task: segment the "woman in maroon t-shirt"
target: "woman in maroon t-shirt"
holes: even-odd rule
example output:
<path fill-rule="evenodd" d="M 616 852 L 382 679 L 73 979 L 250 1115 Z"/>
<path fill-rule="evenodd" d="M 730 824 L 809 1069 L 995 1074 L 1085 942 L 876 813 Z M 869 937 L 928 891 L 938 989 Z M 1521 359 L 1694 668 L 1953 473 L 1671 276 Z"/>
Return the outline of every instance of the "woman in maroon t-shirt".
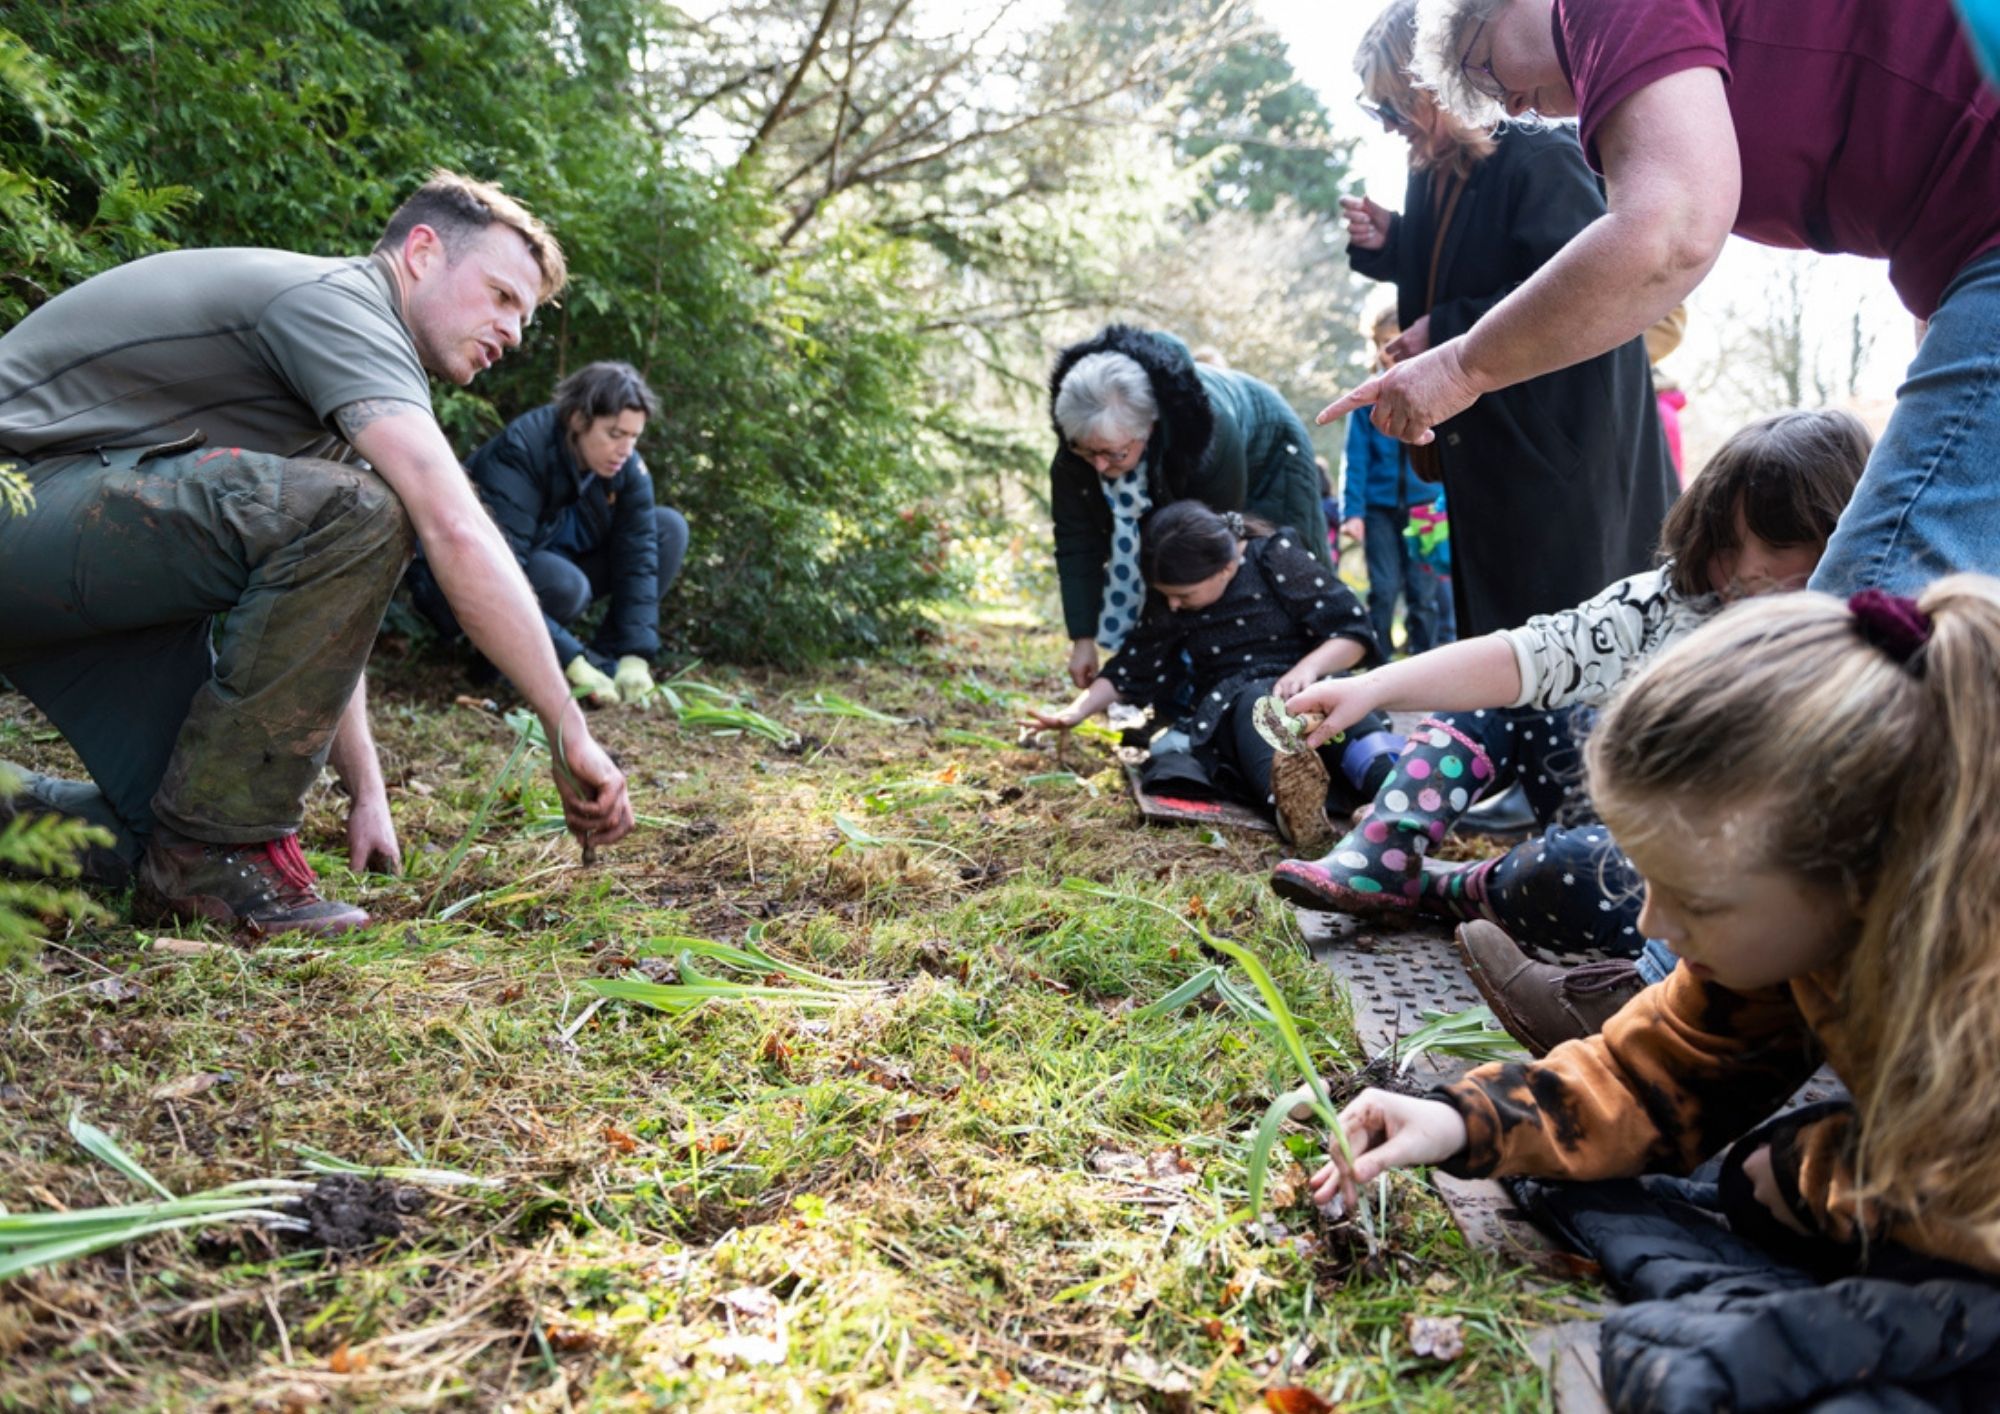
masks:
<path fill-rule="evenodd" d="M 1870 467 L 1812 583 L 1841 593 L 1872 586 L 1908 593 L 1951 570 L 2000 571 L 2000 246 L 2000 100 L 1983 82 L 1948 0 L 1801 5 L 1794 0 L 1421 0 L 1417 71 L 1446 107 L 1474 123 L 1504 116 L 1578 117 L 1584 152 L 1607 181 L 1608 212 L 1467 333 L 1375 377 L 1325 410 L 1322 422 L 1373 403 L 1375 425 L 1409 442 L 1428 443 L 1434 427 L 1490 392 L 1597 355 L 1637 335 L 1700 284 L 1732 231 L 1767 244 L 1887 258 L 1892 284 L 1928 331 Z"/>

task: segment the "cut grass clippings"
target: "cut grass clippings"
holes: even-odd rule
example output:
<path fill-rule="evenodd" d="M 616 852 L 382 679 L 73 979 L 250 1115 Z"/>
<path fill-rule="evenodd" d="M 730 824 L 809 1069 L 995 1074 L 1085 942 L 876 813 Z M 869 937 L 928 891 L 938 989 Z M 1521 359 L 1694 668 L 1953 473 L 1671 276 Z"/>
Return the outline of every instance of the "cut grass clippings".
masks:
<path fill-rule="evenodd" d="M 1345 1006 L 1262 883 L 1277 847 L 1263 837 L 1140 828 L 1123 793 L 1083 789 L 1116 765 L 1107 742 L 1076 738 L 1062 767 L 1010 744 L 1013 709 L 1054 690 L 1059 643 L 954 619 L 919 653 L 827 679 L 749 673 L 726 690 L 667 680 L 684 708 L 848 702 L 923 726 L 897 727 L 837 711 L 827 741 L 792 755 L 666 712 L 606 710 L 591 719 L 652 825 L 586 863 L 546 822 L 555 800 L 541 746 L 449 706 L 460 687 L 445 670 L 391 659 L 371 666 L 372 702 L 408 873 L 350 877 L 337 847 L 346 801 L 328 786 L 312 795 L 305 829 L 332 895 L 356 899 L 378 921 L 351 942 L 250 950 L 192 927 L 174 952 L 123 926 L 72 920 L 39 956 L 0 975 L 10 1043 L 0 1050 L 0 1206 L 17 1215 L 132 1205 L 140 1190 L 76 1146 L 66 1122 L 78 1106 L 176 1195 L 297 1173 L 302 1145 L 364 1163 L 450 1170 L 489 1181 L 443 1191 L 401 1235 L 332 1260 L 249 1225 L 160 1232 L 0 1284 L 0 1406 L 137 1408 L 1244 1409 L 1283 1385 L 1352 1409 L 1509 1410 L 1544 1406 L 1525 1332 L 1573 1313 L 1567 1297 L 1469 1250 L 1419 1179 L 1401 1175 L 1368 1196 L 1375 1243 L 1316 1214 L 1302 1184 L 1326 1137 L 1273 1109 L 1303 1078 L 1261 982 L 1188 920 L 1258 961 L 1314 1067 L 1339 1074 L 1357 1063 Z M 0 697 L 12 753 L 37 770 L 77 769 L 19 697 Z M 1417 1355 L 1403 1333 L 1411 1315 L 1460 1320 L 1465 1351 L 1451 1362 Z M 634 987 L 685 988 L 661 1011 Z"/>

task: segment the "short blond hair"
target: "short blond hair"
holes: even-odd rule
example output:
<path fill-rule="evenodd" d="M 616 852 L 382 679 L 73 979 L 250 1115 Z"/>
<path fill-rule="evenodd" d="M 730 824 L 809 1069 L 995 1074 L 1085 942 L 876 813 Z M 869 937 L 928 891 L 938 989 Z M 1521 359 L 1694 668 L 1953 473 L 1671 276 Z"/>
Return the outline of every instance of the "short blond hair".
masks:
<path fill-rule="evenodd" d="M 376 246 L 376 251 L 393 252 L 419 224 L 436 230 L 450 258 L 455 261 L 467 239 L 497 223 L 513 230 L 525 241 L 542 277 L 538 303 L 545 304 L 556 298 L 568 284 L 567 262 L 558 241 L 541 221 L 497 186 L 437 167 L 426 182 L 396 209 Z"/>

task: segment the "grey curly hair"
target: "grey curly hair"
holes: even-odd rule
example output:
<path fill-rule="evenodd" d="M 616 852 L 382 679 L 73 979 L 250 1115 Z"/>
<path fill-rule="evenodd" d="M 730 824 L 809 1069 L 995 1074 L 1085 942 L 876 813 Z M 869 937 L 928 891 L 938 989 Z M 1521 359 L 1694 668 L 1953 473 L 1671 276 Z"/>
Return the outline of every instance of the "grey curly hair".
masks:
<path fill-rule="evenodd" d="M 1073 444 L 1091 435 L 1129 439 L 1148 434 L 1157 418 L 1157 404 L 1146 370 L 1127 354 L 1102 350 L 1079 359 L 1063 378 L 1054 406 L 1054 417 L 1064 436 Z"/>
<path fill-rule="evenodd" d="M 1414 57 L 1411 67 L 1417 83 L 1434 94 L 1439 106 L 1468 124 L 1488 128 L 1508 118 L 1503 105 L 1474 89 L 1467 81 L 1461 61 L 1477 27 L 1490 21 L 1511 0 L 1418 0 Z"/>

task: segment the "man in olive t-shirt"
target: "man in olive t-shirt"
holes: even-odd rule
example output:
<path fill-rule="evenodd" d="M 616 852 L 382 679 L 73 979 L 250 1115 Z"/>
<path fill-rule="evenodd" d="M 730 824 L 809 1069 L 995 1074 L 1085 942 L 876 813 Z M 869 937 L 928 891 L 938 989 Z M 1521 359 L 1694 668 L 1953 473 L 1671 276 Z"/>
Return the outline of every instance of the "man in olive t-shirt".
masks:
<path fill-rule="evenodd" d="M 304 795 L 330 757 L 353 798 L 347 834 L 354 868 L 397 863 L 398 847 L 368 726 L 361 671 L 416 534 L 469 636 L 523 691 L 569 760 L 556 777 L 570 827 L 590 843 L 622 837 L 633 819 L 621 775 L 593 740 L 550 652 L 531 590 L 473 493 L 431 413 L 427 373 L 464 384 L 518 343 L 524 322 L 565 280 L 561 251 L 537 220 L 495 188 L 440 172 L 397 211 L 372 256 L 329 260 L 270 250 L 192 250 L 154 256 L 111 270 L 49 301 L 0 339 L 0 460 L 19 463 L 36 499 L 27 515 L 0 521 L 0 671 L 47 715 L 86 764 L 91 784 L 36 778 L 0 814 L 49 809 L 104 825 L 116 843 L 94 859 L 106 876 L 136 865 L 135 921 L 206 917 L 253 932 L 342 932 L 368 921 L 360 909 L 324 898 L 296 840 Z"/>

